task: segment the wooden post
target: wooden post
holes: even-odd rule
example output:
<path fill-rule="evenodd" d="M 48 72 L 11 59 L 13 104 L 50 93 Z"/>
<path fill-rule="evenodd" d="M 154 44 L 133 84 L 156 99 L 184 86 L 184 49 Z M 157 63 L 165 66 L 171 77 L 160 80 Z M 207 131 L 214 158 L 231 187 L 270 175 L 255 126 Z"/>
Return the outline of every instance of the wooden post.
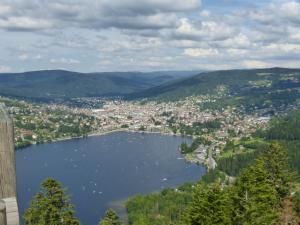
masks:
<path fill-rule="evenodd" d="M 0 225 L 4 224 L 5 225 L 7 221 L 6 218 L 6 205 L 4 201 L 2 200 L 0 200 Z"/>
<path fill-rule="evenodd" d="M 16 175 L 15 160 L 14 143 L 13 124 L 11 118 L 7 112 L 4 104 L 0 104 L 0 199 L 4 199 L 3 200 L 12 198 L 15 199 L 17 195 L 16 190 Z M 0 225 L 7 225 L 3 221 L 4 219 L 0 217 Z M 6 212 L 8 209 L 6 204 L 6 206 Z M 19 220 L 19 218 L 16 219 Z"/>

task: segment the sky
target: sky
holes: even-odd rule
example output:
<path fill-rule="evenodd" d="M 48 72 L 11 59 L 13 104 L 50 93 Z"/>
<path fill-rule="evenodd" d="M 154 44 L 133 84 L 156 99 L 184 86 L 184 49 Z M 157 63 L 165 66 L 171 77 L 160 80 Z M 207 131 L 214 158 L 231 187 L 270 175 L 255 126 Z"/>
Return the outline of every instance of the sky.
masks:
<path fill-rule="evenodd" d="M 300 68 L 300 0 L 178 0 L 4 0 L 0 0 L 0 72 L 18 72 L 49 69 L 63 69 L 84 72 L 119 71 L 195 70 L 211 70 L 245 68 L 284 67 Z"/>

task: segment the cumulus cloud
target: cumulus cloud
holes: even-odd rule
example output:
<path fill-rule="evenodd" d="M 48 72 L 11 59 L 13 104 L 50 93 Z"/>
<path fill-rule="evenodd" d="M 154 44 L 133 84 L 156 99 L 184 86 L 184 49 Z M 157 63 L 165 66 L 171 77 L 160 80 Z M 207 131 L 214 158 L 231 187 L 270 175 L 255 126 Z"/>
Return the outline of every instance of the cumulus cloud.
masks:
<path fill-rule="evenodd" d="M 192 57 L 211 57 L 219 55 L 219 51 L 216 49 L 202 49 L 198 48 L 198 49 L 189 48 L 184 50 L 184 54 Z"/>
<path fill-rule="evenodd" d="M 280 16 L 281 16 L 292 22 L 294 22 L 298 24 L 300 24 L 300 16 L 299 18 L 300 12 L 300 3 L 295 1 L 290 1 L 292 2 L 287 2 L 281 5 L 280 9 L 279 7 L 279 12 Z"/>
<path fill-rule="evenodd" d="M 262 67 L 287 65 L 299 68 L 300 48 L 300 2 L 295 0 L 263 0 L 258 3 L 250 0 L 238 1 L 227 1 L 207 0 L 202 5 L 200 0 L 93 0 L 54 0 L 50 1 L 42 0 L 0 0 L 0 37 L 2 42 L 7 44 L 0 47 L 2 54 L 2 62 L 11 62 L 10 68 L 24 67 L 32 69 L 55 68 L 60 65 L 73 69 L 96 71 L 100 69 L 111 70 L 135 70 L 166 69 L 219 68 Z M 16 32 L 21 32 L 19 36 Z"/>
<path fill-rule="evenodd" d="M 67 58 L 61 58 L 57 59 L 51 59 L 50 62 L 54 64 L 80 64 L 80 61 L 75 59 Z"/>
<path fill-rule="evenodd" d="M 175 14 L 180 13 L 194 11 L 200 8 L 200 0 L 145 0 L 141 1 L 129 0 L 116 1 L 106 0 L 88 0 L 83 2 L 78 0 L 72 1 L 63 1 L 59 0 L 47 1 L 29 1 L 21 0 L 22 1 L 11 0 L 13 1 L 3 0 L 5 2 L 0 5 L 0 16 L 2 17 L 0 21 L 0 27 L 7 29 L 16 30 L 39 29 L 58 28 L 70 26 L 74 26 L 86 28 L 100 29 L 102 28 L 113 27 L 125 29 L 157 29 L 174 26 L 174 21 L 176 21 Z"/>
<path fill-rule="evenodd" d="M 242 62 L 242 65 L 247 68 L 265 68 L 270 67 L 273 65 L 271 64 L 263 61 L 255 60 L 246 60 Z"/>
<path fill-rule="evenodd" d="M 173 33 L 173 37 L 175 38 L 189 40 L 197 40 L 208 41 L 223 40 L 229 38 L 233 33 L 233 28 L 227 25 L 222 22 L 218 22 L 211 20 L 202 21 L 199 23 L 193 23 L 190 19 L 186 18 L 181 18 L 179 24 L 180 24 L 177 28 Z"/>
<path fill-rule="evenodd" d="M 12 16 L 14 17 L 9 17 L 4 19 L 0 19 L 0 28 L 3 28 L 8 30 L 17 31 L 24 31 L 28 30 L 30 31 L 34 30 L 38 30 L 50 28 L 52 27 L 52 23 L 49 21 L 41 19 L 36 19 L 28 17 L 22 17 L 24 16 L 18 17 Z"/>

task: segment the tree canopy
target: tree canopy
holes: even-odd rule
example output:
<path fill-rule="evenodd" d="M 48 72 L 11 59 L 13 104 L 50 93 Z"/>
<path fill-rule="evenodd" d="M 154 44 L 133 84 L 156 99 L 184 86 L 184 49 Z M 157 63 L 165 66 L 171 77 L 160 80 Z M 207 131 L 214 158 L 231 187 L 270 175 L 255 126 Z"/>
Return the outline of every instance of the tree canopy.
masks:
<path fill-rule="evenodd" d="M 110 209 L 106 212 L 105 217 L 102 221 L 100 221 L 99 225 L 123 225 L 123 224 L 118 216 L 116 212 L 111 209 Z"/>
<path fill-rule="evenodd" d="M 25 225 L 80 225 L 79 220 L 75 218 L 74 213 L 74 206 L 70 202 L 70 198 L 66 194 L 60 183 L 55 180 L 51 178 L 49 178 L 42 182 L 40 190 L 35 196 L 31 202 L 29 207 L 26 211 L 24 215 L 24 219 Z"/>

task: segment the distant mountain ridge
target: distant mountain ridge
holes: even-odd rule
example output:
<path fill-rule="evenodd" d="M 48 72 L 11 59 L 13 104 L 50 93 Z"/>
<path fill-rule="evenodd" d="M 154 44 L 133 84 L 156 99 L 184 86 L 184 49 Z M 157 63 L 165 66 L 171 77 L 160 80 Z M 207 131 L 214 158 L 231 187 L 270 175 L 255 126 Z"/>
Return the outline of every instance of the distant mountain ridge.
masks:
<path fill-rule="evenodd" d="M 172 81 L 146 90 L 129 95 L 128 98 L 148 98 L 170 100 L 175 100 L 193 95 L 208 94 L 214 94 L 219 87 L 222 86 L 226 88 L 229 94 L 234 95 L 247 95 L 255 91 L 257 94 L 272 90 L 279 90 L 289 88 L 300 88 L 300 69 L 276 68 L 268 68 L 264 69 L 255 69 L 233 70 L 224 70 L 205 72 L 190 77 Z"/>
<path fill-rule="evenodd" d="M 20 73 L 4 73 L 0 74 L 0 95 L 46 101 L 61 99 L 67 99 L 81 97 L 114 97 L 141 91 L 181 77 L 191 76 L 199 72 L 193 71 L 165 71 L 167 72 L 162 71 L 145 73 L 139 72 L 114 72 L 92 73 L 83 73 L 60 70 L 43 70 L 41 71 L 36 71 Z"/>
<path fill-rule="evenodd" d="M 214 95 L 223 92 L 234 98 L 225 97 L 218 104 L 230 101 L 230 105 L 247 105 L 250 107 L 256 107 L 288 104 L 292 102 L 300 101 L 300 69 L 276 68 L 268 68 L 264 69 L 255 69 L 223 70 L 206 72 L 188 71 L 160 71 L 144 73 L 140 72 L 114 72 L 92 73 L 83 73 L 60 70 L 53 70 L 37 71 L 21 73 L 12 73 L 0 74 L 0 95 L 11 97 L 24 98 L 34 100 L 45 101 L 68 100 L 72 98 L 85 97 L 122 97 L 128 100 L 143 99 L 152 99 L 165 101 L 182 99 L 189 96 L 198 95 L 205 95 L 209 94 Z"/>

